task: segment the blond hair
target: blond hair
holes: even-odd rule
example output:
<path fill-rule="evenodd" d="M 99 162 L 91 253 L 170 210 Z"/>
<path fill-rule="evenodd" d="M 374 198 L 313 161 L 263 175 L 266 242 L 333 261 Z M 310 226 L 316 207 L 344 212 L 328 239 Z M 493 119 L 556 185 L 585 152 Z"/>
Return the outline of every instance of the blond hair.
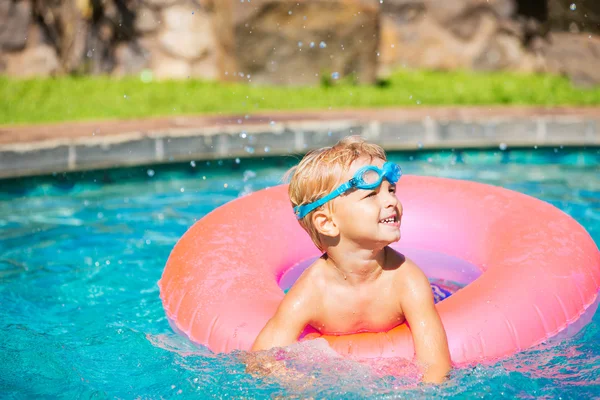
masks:
<path fill-rule="evenodd" d="M 291 169 L 286 174 L 286 178 L 291 176 L 288 193 L 293 207 L 314 202 L 333 191 L 341 182 L 342 175 L 349 170 L 351 164 L 359 158 L 366 157 L 372 160 L 377 158 L 386 161 L 385 151 L 380 146 L 369 143 L 359 136 L 348 136 L 331 147 L 326 147 L 312 151 L 306 154 L 299 164 Z M 300 225 L 305 229 L 319 250 L 324 251 L 319 233 L 311 220 L 314 212 L 327 206 L 330 212 L 333 212 L 333 200 L 324 205 L 312 211 L 299 220 Z"/>

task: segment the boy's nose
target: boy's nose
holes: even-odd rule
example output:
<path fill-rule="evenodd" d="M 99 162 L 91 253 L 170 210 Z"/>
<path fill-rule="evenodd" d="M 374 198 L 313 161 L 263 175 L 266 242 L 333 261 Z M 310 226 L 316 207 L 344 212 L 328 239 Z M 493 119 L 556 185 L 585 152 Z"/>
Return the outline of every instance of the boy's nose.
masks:
<path fill-rule="evenodd" d="M 402 207 L 395 193 L 390 192 L 386 192 L 389 194 L 385 197 L 385 206 L 388 207 L 395 207 L 398 205 L 400 208 L 401 209 Z"/>

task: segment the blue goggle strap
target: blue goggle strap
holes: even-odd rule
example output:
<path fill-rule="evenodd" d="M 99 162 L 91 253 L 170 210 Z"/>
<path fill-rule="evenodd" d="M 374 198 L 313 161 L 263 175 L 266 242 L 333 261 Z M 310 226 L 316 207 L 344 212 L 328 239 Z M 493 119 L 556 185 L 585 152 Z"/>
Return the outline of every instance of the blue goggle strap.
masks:
<path fill-rule="evenodd" d="M 311 203 L 294 207 L 294 212 L 297 219 L 302 219 L 309 213 L 319 207 L 338 196 L 344 193 L 348 190 L 355 186 L 355 180 L 351 178 L 351 180 L 341 185 L 336 189 L 332 192 L 316 201 Z"/>

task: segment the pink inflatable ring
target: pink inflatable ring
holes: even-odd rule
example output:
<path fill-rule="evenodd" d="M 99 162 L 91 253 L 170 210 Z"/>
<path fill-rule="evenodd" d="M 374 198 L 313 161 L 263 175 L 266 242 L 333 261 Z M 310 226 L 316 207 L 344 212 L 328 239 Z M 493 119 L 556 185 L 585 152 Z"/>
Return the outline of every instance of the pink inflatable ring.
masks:
<path fill-rule="evenodd" d="M 393 246 L 413 258 L 427 274 L 454 280 L 468 278 L 469 284 L 436 305 L 446 330 L 452 359 L 457 364 L 499 358 L 532 347 L 563 331 L 568 334 L 590 320 L 596 310 L 600 279 L 600 253 L 591 237 L 575 220 L 551 205 L 531 197 L 501 188 L 471 182 L 429 177 L 404 176 L 398 183 L 398 196 L 404 207 L 401 241 Z M 159 283 L 161 297 L 167 314 L 175 329 L 215 352 L 227 352 L 237 349 L 248 350 L 264 325 L 273 314 L 284 295 L 280 282 L 321 254 L 295 220 L 287 194 L 287 186 L 278 186 L 238 199 L 218 208 L 193 225 L 174 247 Z M 409 328 L 403 324 L 387 332 L 354 334 L 341 336 L 321 336 L 314 331 L 305 333 L 305 338 L 324 337 L 338 353 L 364 358 L 383 357 L 413 358 L 414 351 Z"/>

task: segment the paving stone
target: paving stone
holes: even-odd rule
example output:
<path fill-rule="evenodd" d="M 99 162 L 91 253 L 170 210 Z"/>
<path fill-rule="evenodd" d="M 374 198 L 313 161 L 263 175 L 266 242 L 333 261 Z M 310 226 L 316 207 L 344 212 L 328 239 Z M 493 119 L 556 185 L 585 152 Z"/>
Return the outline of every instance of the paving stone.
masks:
<path fill-rule="evenodd" d="M 288 130 L 277 129 L 273 131 L 266 130 L 262 131 L 240 130 L 229 135 L 228 140 L 228 153 L 232 156 L 251 156 L 256 154 L 260 155 L 267 154 L 287 154 L 294 152 L 295 144 L 295 133 Z"/>
<path fill-rule="evenodd" d="M 25 175 L 50 173 L 53 172 L 64 171 L 68 169 L 69 148 L 65 144 L 54 148 L 36 149 L 28 151 L 4 151 L 0 152 L 0 177 L 7 177 Z"/>
<path fill-rule="evenodd" d="M 164 158 L 170 161 L 177 160 L 187 160 L 200 159 L 204 157 L 211 158 L 217 151 L 214 144 L 214 137 L 212 136 L 198 135 L 200 136 L 174 136 L 161 138 L 163 139 Z"/>
<path fill-rule="evenodd" d="M 501 121 L 494 124 L 494 132 L 496 140 L 505 143 L 514 141 L 519 142 L 534 142 L 538 140 L 537 122 L 532 120 L 513 120 L 509 121 Z"/>
<path fill-rule="evenodd" d="M 443 141 L 470 140 L 488 138 L 493 138 L 493 130 L 490 125 L 486 126 L 484 123 L 476 122 L 470 122 L 450 121 L 448 122 L 441 122 L 438 126 L 438 133 L 439 139 Z"/>
<path fill-rule="evenodd" d="M 426 135 L 427 131 L 425 125 L 421 122 L 381 122 L 378 144 L 386 148 L 394 149 L 395 148 L 413 148 L 419 144 L 427 140 Z"/>
<path fill-rule="evenodd" d="M 302 133 L 303 143 L 298 150 L 305 151 L 309 149 L 317 149 L 323 147 L 331 146 L 344 137 L 352 135 L 361 135 L 366 129 L 364 125 L 356 124 L 344 126 L 334 126 L 326 127 L 323 129 L 309 129 L 297 130 Z"/>
<path fill-rule="evenodd" d="M 555 143 L 559 142 L 570 143 L 576 140 L 583 140 L 591 136 L 589 131 L 594 131 L 595 129 L 593 121 L 563 120 L 546 121 L 546 139 L 550 142 Z"/>
<path fill-rule="evenodd" d="M 152 138 L 144 138 L 135 140 L 115 143 L 81 144 L 76 146 L 75 153 L 75 163 L 77 168 L 107 167 L 151 163 L 158 161 L 156 151 L 156 141 Z"/>
<path fill-rule="evenodd" d="M 329 120 L 316 116 L 312 119 L 291 115 L 270 124 L 272 117 L 253 123 L 233 125 L 220 121 L 182 124 L 166 123 L 158 127 L 153 123 L 143 128 L 121 127 L 122 132 L 112 132 L 91 138 L 74 135 L 59 142 L 40 144 L 32 140 L 16 145 L 14 141 L 6 141 L 14 128 L 0 129 L 0 136 L 6 144 L 0 146 L 0 178 L 82 169 L 136 165 L 167 161 L 186 161 L 303 153 L 309 150 L 332 145 L 347 135 L 361 135 L 389 150 L 414 149 L 422 145 L 431 148 L 503 147 L 509 149 L 514 146 L 533 144 L 543 146 L 568 145 L 573 146 L 600 145 L 600 118 L 595 114 L 574 114 L 586 111 L 577 109 L 570 114 L 488 115 L 482 110 L 472 115 L 458 114 L 455 119 L 447 114 L 432 118 L 429 114 L 403 120 L 396 114 L 372 115 L 368 118 L 359 118 L 357 114 L 345 114 Z M 48 139 L 52 133 L 38 130 L 35 137 Z M 70 128 L 88 132 L 89 128 L 74 125 Z M 502 152 L 503 161 L 510 152 Z"/>

